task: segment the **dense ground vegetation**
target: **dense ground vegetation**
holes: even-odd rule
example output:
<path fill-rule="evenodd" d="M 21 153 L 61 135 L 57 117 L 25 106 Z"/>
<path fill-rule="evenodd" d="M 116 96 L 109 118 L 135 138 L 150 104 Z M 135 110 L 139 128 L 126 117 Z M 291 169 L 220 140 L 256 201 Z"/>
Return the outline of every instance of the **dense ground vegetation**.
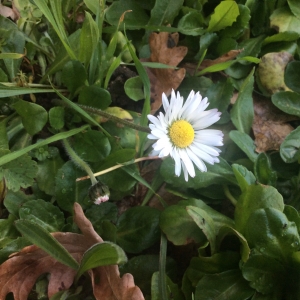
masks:
<path fill-rule="evenodd" d="M 300 298 L 300 179 L 299 175 L 300 143 L 299 117 L 300 113 L 300 11 L 298 0 L 150 0 L 146 1 L 132 0 L 13 0 L 0 3 L 0 248 L 0 299 L 109 299 L 244 300 L 292 300 Z M 218 163 L 206 164 L 207 172 L 195 168 L 195 176 L 175 176 L 176 160 L 169 156 L 162 159 L 151 156 L 153 140 L 149 138 L 148 115 L 157 115 L 167 108 L 162 103 L 163 92 L 170 98 L 173 89 L 186 99 L 192 90 L 208 98 L 208 110 L 215 109 L 222 113 L 220 119 L 209 128 L 221 131 L 224 136 Z"/>

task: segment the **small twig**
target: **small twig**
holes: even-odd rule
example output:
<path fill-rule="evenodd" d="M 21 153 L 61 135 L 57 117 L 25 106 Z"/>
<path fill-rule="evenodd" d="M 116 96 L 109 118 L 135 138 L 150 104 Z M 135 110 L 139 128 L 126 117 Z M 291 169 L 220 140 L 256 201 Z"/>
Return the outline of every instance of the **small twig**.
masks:
<path fill-rule="evenodd" d="M 95 177 L 98 176 L 102 175 L 117 169 L 122 167 L 128 165 L 127 163 L 125 164 L 119 164 L 104 170 L 93 174 Z M 142 161 L 158 159 L 160 158 L 158 156 L 154 156 L 152 157 L 143 157 L 136 159 L 133 162 L 132 160 L 132 164 L 135 163 L 137 163 Z M 85 180 L 90 178 L 90 176 L 83 176 L 85 177 L 78 178 L 76 179 L 77 183 L 79 181 Z"/>

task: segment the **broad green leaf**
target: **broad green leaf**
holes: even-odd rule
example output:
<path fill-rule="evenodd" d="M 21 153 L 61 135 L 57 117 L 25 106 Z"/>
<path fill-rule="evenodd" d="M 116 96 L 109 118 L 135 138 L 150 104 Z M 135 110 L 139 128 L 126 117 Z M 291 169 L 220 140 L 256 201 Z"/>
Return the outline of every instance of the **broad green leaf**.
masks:
<path fill-rule="evenodd" d="M 232 167 L 234 173 L 242 192 L 246 190 L 247 187 L 253 184 L 255 184 L 256 180 L 254 174 L 245 167 L 241 165 L 235 164 L 233 164 Z"/>
<path fill-rule="evenodd" d="M 196 287 L 195 295 L 195 299 L 200 300 L 215 299 L 238 300 L 246 300 L 250 298 L 254 294 L 254 290 L 250 287 L 248 283 L 242 276 L 240 270 L 229 270 L 221 273 L 209 275 L 205 275 L 199 282 Z"/>
<path fill-rule="evenodd" d="M 275 259 L 268 256 L 259 254 L 252 255 L 246 263 L 242 265 L 241 270 L 244 278 L 250 282 L 249 285 L 257 291 L 265 295 L 267 294 L 271 294 L 276 286 L 280 286 L 285 276 L 285 269 L 283 265 Z"/>
<path fill-rule="evenodd" d="M 88 66 L 94 51 L 95 50 L 98 43 L 99 37 L 99 31 L 98 27 L 96 23 L 93 19 L 91 15 L 91 14 L 86 11 L 84 20 L 80 36 L 80 48 L 79 55 L 78 57 L 80 61 L 84 63 L 86 68 Z"/>
<path fill-rule="evenodd" d="M 287 0 L 289 6 L 292 13 L 299 19 L 300 19 L 300 11 L 299 2 L 296 0 Z"/>
<path fill-rule="evenodd" d="M 84 105 L 93 107 L 104 110 L 105 109 L 111 104 L 111 96 L 109 92 L 98 85 L 89 85 L 91 86 L 86 86 L 80 91 L 79 96 L 78 103 Z"/>
<path fill-rule="evenodd" d="M 288 63 L 285 69 L 284 78 L 285 83 L 289 88 L 298 93 L 300 93 L 299 81 L 300 79 L 300 70 L 299 72 L 300 65 L 300 61 L 292 61 Z"/>
<path fill-rule="evenodd" d="M 133 253 L 138 253 L 146 249 L 152 245 L 159 240 L 160 234 L 159 225 L 158 227 L 160 211 L 150 207 L 144 206 L 137 206 L 128 209 L 121 215 L 117 223 L 117 242 L 126 252 Z"/>
<path fill-rule="evenodd" d="M 284 42 L 288 42 L 297 40 L 300 36 L 300 33 L 299 33 L 292 31 L 284 31 L 286 32 L 281 32 L 273 35 L 271 36 L 266 37 L 263 43 L 263 45 L 266 45 L 271 43 Z"/>
<path fill-rule="evenodd" d="M 232 25 L 236 20 L 239 14 L 239 9 L 237 3 L 234 1 L 221 1 L 221 3 L 215 8 L 214 12 L 211 16 L 207 30 L 209 32 L 213 32 L 218 31 Z"/>
<path fill-rule="evenodd" d="M 191 206 L 187 206 L 186 208 L 188 213 L 192 218 L 199 228 L 202 230 L 206 237 L 210 245 L 210 248 L 211 254 L 214 254 L 216 250 L 216 239 L 217 231 L 215 227 L 213 219 L 209 216 L 209 214 L 202 209 L 198 207 Z"/>
<path fill-rule="evenodd" d="M 151 11 L 151 16 L 149 20 L 148 25 L 165 25 L 172 24 L 174 19 L 178 14 L 182 6 L 184 1 L 182 0 L 162 0 L 158 1 L 155 1 L 154 7 Z"/>
<path fill-rule="evenodd" d="M 197 286 L 199 281 L 204 275 L 208 274 L 212 274 L 221 273 L 229 270 L 238 269 L 240 260 L 240 254 L 236 252 L 230 251 L 220 252 L 215 254 L 211 256 L 203 256 L 199 255 L 199 257 L 192 257 L 189 267 L 187 269 L 186 274 L 193 286 Z"/>
<path fill-rule="evenodd" d="M 270 17 L 270 23 L 271 27 L 276 27 L 279 32 L 292 31 L 296 32 L 300 34 L 300 19 L 295 16 L 290 10 L 289 8 L 285 6 L 286 7 L 282 7 L 275 10 Z"/>
<path fill-rule="evenodd" d="M 102 133 L 98 131 L 94 130 L 90 130 L 85 132 L 80 133 L 75 136 L 72 141 L 72 146 L 74 150 L 84 161 L 91 162 L 98 162 L 104 160 L 109 154 L 111 150 L 111 146 L 107 137 Z"/>
<path fill-rule="evenodd" d="M 251 248 L 255 247 L 256 250 L 262 254 L 276 259 L 282 262 L 287 262 L 292 253 L 300 250 L 300 237 L 295 222 L 290 222 L 285 215 L 285 214 L 277 209 L 270 207 L 255 210 L 249 217 L 246 226 L 246 231 L 245 235 Z"/>
<path fill-rule="evenodd" d="M 207 240 L 204 234 L 191 217 L 187 212 L 185 206 L 179 205 L 171 205 L 161 212 L 160 219 L 160 227 L 162 231 L 166 234 L 167 239 L 175 245 L 185 245 L 194 242 L 201 245 L 201 246 L 206 244 Z"/>
<path fill-rule="evenodd" d="M 37 173 L 37 163 L 31 159 L 29 155 L 26 154 L 22 156 L 15 159 L 14 160 L 2 165 L 0 168 L 0 179 L 4 178 L 6 183 L 7 188 L 13 191 L 18 191 L 21 187 L 26 188 L 32 185 L 35 177 Z"/>
<path fill-rule="evenodd" d="M 133 77 L 128 79 L 125 83 L 124 88 L 126 95 L 131 99 L 135 101 L 136 101 L 140 100 L 144 98 L 143 85 L 143 84 L 139 76 L 135 77 Z"/>
<path fill-rule="evenodd" d="M 98 11 L 99 7 L 99 3 L 94 1 L 95 0 L 84 0 L 85 5 L 89 8 L 87 9 L 90 9 L 92 13 L 94 13 L 96 15 Z"/>
<path fill-rule="evenodd" d="M 85 252 L 81 261 L 76 277 L 77 279 L 85 272 L 94 268 L 111 265 L 122 264 L 127 263 L 127 258 L 125 252 L 118 246 L 110 242 L 103 242 L 94 245 Z"/>
<path fill-rule="evenodd" d="M 87 196 L 89 187 L 91 186 L 91 182 L 92 181 L 88 180 L 77 182 L 76 183 L 76 179 L 87 175 L 84 171 L 81 171 L 76 165 L 75 167 L 74 163 L 70 160 L 59 169 L 55 178 L 55 195 L 58 206 L 62 209 L 66 211 L 73 212 L 73 208 L 74 202 L 79 202 L 81 205 L 83 202 L 85 197 Z"/>
<path fill-rule="evenodd" d="M 24 148 L 5 155 L 1 157 L 0 158 L 0 166 L 9 162 L 25 154 L 34 149 L 42 147 L 45 145 L 64 139 L 74 135 L 88 128 L 88 124 L 79 128 L 73 129 L 69 131 L 56 134 L 44 140 L 38 142 L 32 145 L 28 146 Z"/>
<path fill-rule="evenodd" d="M 56 232 L 61 231 L 63 226 L 65 222 L 63 212 L 56 206 L 49 202 L 44 201 L 40 199 L 38 200 L 30 200 L 23 204 L 19 211 L 20 219 L 29 221 L 40 226 L 49 232 Z"/>
<path fill-rule="evenodd" d="M 212 33 L 206 32 L 205 34 L 201 35 L 199 44 L 199 48 L 200 48 L 198 53 L 196 57 L 198 59 L 202 58 L 203 55 L 205 55 L 205 53 L 210 45 L 218 40 L 218 36 L 216 33 Z"/>
<path fill-rule="evenodd" d="M 242 151 L 245 152 L 249 159 L 253 162 L 256 160 L 257 154 L 255 151 L 256 146 L 255 146 L 254 142 L 248 134 L 236 130 L 232 130 L 231 132 L 230 130 L 229 136 Z"/>
<path fill-rule="evenodd" d="M 0 219 L 0 249 L 2 249 L 4 247 L 19 236 L 19 234 L 14 225 L 14 221 L 16 220 L 16 217 L 11 214 L 9 214 L 9 216 L 5 219 Z"/>
<path fill-rule="evenodd" d="M 205 30 L 203 29 L 204 21 L 203 15 L 196 11 L 191 11 L 180 19 L 178 23 L 178 31 L 183 34 L 188 35 L 197 36 L 201 35 L 205 33 Z"/>
<path fill-rule="evenodd" d="M 241 251 L 240 249 L 241 259 L 244 263 L 245 262 L 247 261 L 250 255 L 251 250 L 246 239 L 240 232 L 236 230 L 232 227 L 226 225 L 226 226 L 221 227 L 217 236 L 217 249 L 220 249 L 222 245 L 222 243 L 225 237 L 232 235 L 236 236 L 239 240 L 241 244 Z"/>
<path fill-rule="evenodd" d="M 236 181 L 234 175 L 230 166 L 225 160 L 220 157 L 220 162 L 213 165 L 207 165 L 207 172 L 201 172 L 195 167 L 196 176 L 194 178 L 190 178 L 186 183 L 182 174 L 178 177 L 175 176 L 175 164 L 172 158 L 168 157 L 163 162 L 160 170 L 162 175 L 167 183 L 171 183 L 175 186 L 179 186 L 188 188 L 188 187 L 197 189 L 209 186 L 213 184 L 236 184 Z"/>
<path fill-rule="evenodd" d="M 81 62 L 72 60 L 67 62 L 64 66 L 62 70 L 61 78 L 64 85 L 68 88 L 69 92 L 73 95 L 81 88 L 83 87 L 87 78 L 86 70 L 85 69 Z"/>
<path fill-rule="evenodd" d="M 35 178 L 38 186 L 40 190 L 46 193 L 46 194 L 54 196 L 55 192 L 55 176 L 57 175 L 57 171 L 63 166 L 64 162 L 64 160 L 59 156 L 61 155 L 58 155 L 54 157 L 46 158 L 45 160 L 38 162 L 38 170 Z"/>
<path fill-rule="evenodd" d="M 236 57 L 240 58 L 241 57 L 248 56 L 257 57 L 259 54 L 261 50 L 261 47 L 265 38 L 265 35 L 259 35 L 258 37 L 246 39 L 239 44 L 238 48 L 244 50 Z"/>
<path fill-rule="evenodd" d="M 123 1 L 114 1 L 108 8 L 105 15 L 109 24 L 117 26 L 119 23 L 120 19 L 124 12 L 129 11 L 125 14 L 123 24 L 126 24 L 126 29 L 137 29 L 142 28 L 149 22 L 149 17 L 145 10 L 140 6 L 139 1 L 131 0 L 127 0 Z"/>
<path fill-rule="evenodd" d="M 262 184 L 275 186 L 277 179 L 277 172 L 272 169 L 271 162 L 269 156 L 265 153 L 260 153 L 257 157 L 257 158 L 254 165 L 254 172 L 258 182 Z"/>
<path fill-rule="evenodd" d="M 22 100 L 17 101 L 13 106 L 21 117 L 22 118 L 22 122 L 27 132 L 31 135 L 33 135 L 41 131 L 47 122 L 48 120 L 48 114 L 46 110 L 41 106 L 34 103 L 32 103 Z"/>
<path fill-rule="evenodd" d="M 61 130 L 64 126 L 64 119 L 65 111 L 63 107 L 52 107 L 49 111 L 49 122 L 52 128 L 53 128 L 56 130 Z"/>
<path fill-rule="evenodd" d="M 300 94 L 294 92 L 288 91 L 281 91 L 283 92 L 279 92 L 272 95 L 272 101 L 275 106 L 286 113 L 300 117 Z"/>
<path fill-rule="evenodd" d="M 283 199 L 280 193 L 274 187 L 261 185 L 251 185 L 243 191 L 238 200 L 235 210 L 235 220 L 236 228 L 240 233 L 244 234 L 247 229 L 247 222 L 252 213 L 258 209 L 263 208 L 269 208 L 276 209 L 279 211 L 283 211 L 284 207 Z"/>
<path fill-rule="evenodd" d="M 237 99 L 230 112 L 232 122 L 235 126 L 240 132 L 249 134 L 251 129 L 254 116 L 253 101 L 252 94 L 253 90 L 254 78 L 253 73 L 254 75 L 254 68 L 252 71 L 244 81 L 242 85 Z"/>
<path fill-rule="evenodd" d="M 287 163 L 291 163 L 297 161 L 299 161 L 300 157 L 300 141 L 299 137 L 300 133 L 300 127 L 298 127 L 294 130 L 288 135 L 280 146 L 280 154 L 282 159 Z"/>
<path fill-rule="evenodd" d="M 15 222 L 16 229 L 17 228 L 25 238 L 43 250 L 58 261 L 68 266 L 73 269 L 77 270 L 79 266 L 75 259 L 71 255 L 52 235 L 39 225 L 36 224 L 27 220 L 19 220 Z"/>
<path fill-rule="evenodd" d="M 230 103 L 230 100 L 232 96 L 233 92 L 233 86 L 229 79 L 226 80 L 217 82 L 209 87 L 205 95 L 208 99 L 209 105 L 208 109 L 210 109 L 217 108 L 220 112 L 224 112 L 228 107 Z"/>

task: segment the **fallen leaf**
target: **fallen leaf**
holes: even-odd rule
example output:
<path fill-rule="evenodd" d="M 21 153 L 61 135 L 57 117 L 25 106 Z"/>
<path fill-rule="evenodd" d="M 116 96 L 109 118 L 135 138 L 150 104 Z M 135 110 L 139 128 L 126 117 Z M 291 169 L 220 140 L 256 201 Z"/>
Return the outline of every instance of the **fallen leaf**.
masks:
<path fill-rule="evenodd" d="M 13 4 L 13 8 L 8 7 L 3 5 L 3 4 L 0 3 L 0 15 L 4 16 L 5 17 L 9 17 L 14 21 L 20 18 L 20 16 L 19 12 L 15 8 Z"/>
<path fill-rule="evenodd" d="M 5 299 L 8 293 L 13 293 L 14 300 L 26 300 L 34 285 L 39 276 L 47 273 L 51 275 L 49 280 L 48 293 L 49 298 L 59 291 L 66 290 L 72 285 L 77 271 L 58 262 L 44 251 L 34 245 L 23 248 L 20 252 L 11 255 L 0 267 L 0 300 Z M 137 300 L 143 300 L 144 298 L 142 293 L 138 287 L 134 285 L 134 281 L 131 274 L 126 274 L 120 279 L 118 265 L 110 265 L 112 266 L 99 267 L 89 271 L 92 281 L 95 299 L 118 300 L 132 299 Z M 85 216 L 81 207 L 78 203 L 74 203 L 74 220 L 83 234 L 57 232 L 52 234 L 55 239 L 64 246 L 77 262 L 80 262 L 85 251 L 93 245 L 97 243 L 103 242 L 103 240 L 95 231 L 91 223 Z"/>
<path fill-rule="evenodd" d="M 258 153 L 263 152 L 270 150 L 279 150 L 281 144 L 285 138 L 294 128 L 289 124 L 287 122 L 298 119 L 294 116 L 286 114 L 274 106 L 270 99 L 262 97 L 255 97 L 254 100 L 254 119 L 252 127 L 254 133 L 255 139 L 256 150 Z"/>
<path fill-rule="evenodd" d="M 161 32 L 159 33 L 151 33 L 149 40 L 151 54 L 149 59 L 142 61 L 156 62 L 176 67 L 180 63 L 187 53 L 187 47 L 181 46 L 177 47 L 179 39 L 179 33 L 174 33 Z M 151 109 L 152 113 L 159 109 L 162 103 L 161 97 L 164 92 L 168 97 L 171 93 L 172 89 L 176 90 L 184 78 L 186 71 L 184 68 L 176 69 L 172 68 L 168 69 L 154 68 L 146 68 L 151 84 Z"/>

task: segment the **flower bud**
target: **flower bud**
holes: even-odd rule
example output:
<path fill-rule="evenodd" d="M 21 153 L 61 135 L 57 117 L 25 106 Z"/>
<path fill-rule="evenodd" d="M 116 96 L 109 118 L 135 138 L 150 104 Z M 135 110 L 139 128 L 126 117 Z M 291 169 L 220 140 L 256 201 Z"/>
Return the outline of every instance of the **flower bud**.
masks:
<path fill-rule="evenodd" d="M 109 194 L 110 196 L 109 188 L 105 185 L 100 182 L 97 182 L 97 183 L 93 185 L 89 188 L 89 193 L 88 191 L 89 197 L 94 203 L 98 205 L 109 200 Z"/>

